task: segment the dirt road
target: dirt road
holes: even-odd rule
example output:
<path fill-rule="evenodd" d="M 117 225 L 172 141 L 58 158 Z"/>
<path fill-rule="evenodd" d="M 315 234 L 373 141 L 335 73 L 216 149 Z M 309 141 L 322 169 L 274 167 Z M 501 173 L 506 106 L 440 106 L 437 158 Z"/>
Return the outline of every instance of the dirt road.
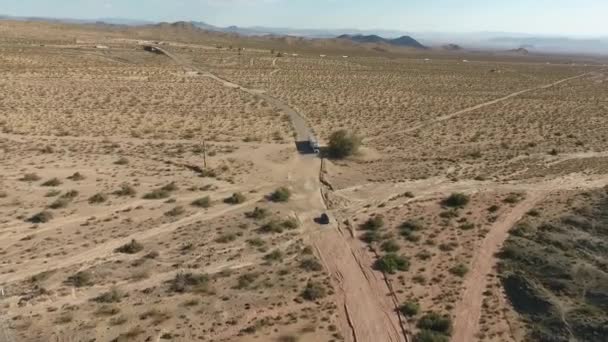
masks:
<path fill-rule="evenodd" d="M 452 337 L 452 341 L 475 341 L 475 336 L 479 330 L 479 321 L 481 317 L 481 313 L 483 296 L 487 283 L 487 276 L 498 261 L 495 255 L 501 248 L 508 235 L 511 228 L 547 194 L 544 192 L 529 192 L 525 200 L 520 203 L 496 223 L 493 226 L 479 248 L 473 260 L 471 271 L 467 274 L 463 284 L 464 291 L 461 299 L 454 309 L 454 331 Z"/>

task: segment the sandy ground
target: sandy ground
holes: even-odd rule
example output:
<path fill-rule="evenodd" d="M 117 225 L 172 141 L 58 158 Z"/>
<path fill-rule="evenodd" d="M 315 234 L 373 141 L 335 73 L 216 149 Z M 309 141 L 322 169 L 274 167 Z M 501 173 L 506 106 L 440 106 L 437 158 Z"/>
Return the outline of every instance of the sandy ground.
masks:
<path fill-rule="evenodd" d="M 519 341 L 525 328 L 501 293 L 496 276 L 494 254 L 499 251 L 510 230 L 535 204 L 558 191 L 597 188 L 607 185 L 605 70 L 594 66 L 548 65 L 530 61 L 465 63 L 447 58 L 429 63 L 413 58 L 291 56 L 279 58 L 263 49 L 237 50 L 199 43 L 162 41 L 162 55 L 143 51 L 137 39 L 114 32 L 101 35 L 93 29 L 17 24 L 0 49 L 0 88 L 5 95 L 0 102 L 0 235 L 1 341 L 139 340 L 144 341 L 412 341 L 420 316 L 433 311 L 452 318 L 452 341 Z M 299 155 L 296 143 L 316 134 L 323 142 L 336 127 L 356 131 L 366 139 L 360 155 L 341 161 L 322 161 L 314 155 Z M 392 274 L 379 271 L 373 264 L 386 255 L 385 241 L 409 262 L 409 269 Z M 379 214 L 385 219 L 378 241 L 364 242 L 363 222 Z M 448 208 L 441 202 L 452 193 L 466 193 L 470 202 L 462 208 Z M 281 186 L 292 193 L 288 203 L 273 203 L 267 196 Z M 417 302 L 421 312 L 408 316 L 399 310 L 404 303 Z M 325 211 L 331 218 L 330 225 L 319 225 L 313 220 Z M 90 45 L 98 41 L 111 45 L 108 51 L 98 51 Z M 495 311 L 484 306 L 490 288 Z M 64 38 L 75 33 L 85 44 Z M 131 245 L 136 250 L 125 254 L 120 248 Z M 420 230 L 403 232 L 406 225 Z M 237 204 L 225 200 L 238 197 Z"/>

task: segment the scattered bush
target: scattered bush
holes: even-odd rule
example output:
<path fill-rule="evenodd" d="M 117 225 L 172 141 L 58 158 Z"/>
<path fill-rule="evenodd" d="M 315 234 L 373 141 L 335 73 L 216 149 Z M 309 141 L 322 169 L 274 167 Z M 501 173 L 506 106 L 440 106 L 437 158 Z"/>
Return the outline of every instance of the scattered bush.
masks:
<path fill-rule="evenodd" d="M 452 193 L 448 198 L 444 199 L 442 203 L 444 206 L 456 208 L 461 208 L 465 206 L 469 203 L 470 199 L 468 195 L 461 193 Z"/>
<path fill-rule="evenodd" d="M 222 235 L 216 239 L 215 238 L 215 242 L 220 243 L 228 243 L 236 240 L 237 238 L 238 237 L 234 234 L 224 234 Z"/>
<path fill-rule="evenodd" d="M 168 192 L 173 192 L 179 190 L 179 188 L 174 181 L 160 188 L 160 190 Z"/>
<path fill-rule="evenodd" d="M 392 240 L 388 240 L 382 243 L 381 248 L 384 252 L 391 253 L 397 252 L 400 248 L 396 241 L 391 239 Z"/>
<path fill-rule="evenodd" d="M 45 197 L 55 197 L 62 193 L 61 192 L 60 190 L 52 189 L 53 190 L 49 190 L 45 195 Z M 0 192 L 0 196 L 1 198 L 1 194 Z"/>
<path fill-rule="evenodd" d="M 284 256 L 283 254 L 284 253 L 279 250 L 275 250 L 270 253 L 265 255 L 264 258 L 266 260 L 270 262 L 277 261 L 282 261 Z"/>
<path fill-rule="evenodd" d="M 253 211 L 249 212 L 246 212 L 245 215 L 247 218 L 251 218 L 256 220 L 260 220 L 265 218 L 269 215 L 268 210 L 263 208 L 255 207 Z"/>
<path fill-rule="evenodd" d="M 67 207 L 70 202 L 70 199 L 66 198 L 59 198 L 49 205 L 49 208 L 52 209 L 58 209 Z"/>
<path fill-rule="evenodd" d="M 109 291 L 102 294 L 94 298 L 93 297 L 93 301 L 100 303 L 118 303 L 122 300 L 123 294 L 115 288 L 114 288 Z"/>
<path fill-rule="evenodd" d="M 106 202 L 108 200 L 108 196 L 106 194 L 102 193 L 97 193 L 89 198 L 88 201 L 91 204 L 98 204 Z"/>
<path fill-rule="evenodd" d="M 34 173 L 30 173 L 26 174 L 19 180 L 27 182 L 33 182 L 38 181 L 42 178 L 41 177 Z"/>
<path fill-rule="evenodd" d="M 350 156 L 357 153 L 361 143 L 361 139 L 354 134 L 349 132 L 345 130 L 340 130 L 331 134 L 329 140 L 328 149 L 328 153 L 331 158 L 342 159 Z"/>
<path fill-rule="evenodd" d="M 449 336 L 452 330 L 452 322 L 450 317 L 441 315 L 434 312 L 430 312 L 421 317 L 416 326 L 422 330 L 427 330 L 442 334 Z"/>
<path fill-rule="evenodd" d="M 71 190 L 66 192 L 60 197 L 63 198 L 72 199 L 77 197 L 79 193 L 79 192 L 75 190 Z"/>
<path fill-rule="evenodd" d="M 202 208 L 209 208 L 211 205 L 211 200 L 209 196 L 207 196 L 194 200 L 191 204 L 191 205 Z"/>
<path fill-rule="evenodd" d="M 288 188 L 282 187 L 274 191 L 270 196 L 270 200 L 274 202 L 286 202 L 290 199 L 291 195 L 291 191 Z"/>
<path fill-rule="evenodd" d="M 73 181 L 80 181 L 85 179 L 85 176 L 78 172 L 75 172 L 75 173 L 68 177 L 66 178 Z"/>
<path fill-rule="evenodd" d="M 86 271 L 81 271 L 67 278 L 66 283 L 75 287 L 82 287 L 89 286 L 93 285 L 92 275 L 90 272 Z"/>
<path fill-rule="evenodd" d="M 61 185 L 62 183 L 59 179 L 55 177 L 55 178 L 50 179 L 41 184 L 41 186 L 48 187 L 55 187 Z"/>
<path fill-rule="evenodd" d="M 120 158 L 116 161 L 113 163 L 116 165 L 125 165 L 129 164 L 129 160 L 127 158 L 123 157 Z"/>
<path fill-rule="evenodd" d="M 160 189 L 156 189 L 144 194 L 143 198 L 146 199 L 155 200 L 169 198 L 170 196 L 170 192 L 165 190 Z"/>
<path fill-rule="evenodd" d="M 303 260 L 302 260 L 299 267 L 307 271 L 313 271 L 311 272 L 320 271 L 324 268 L 322 266 L 316 259 L 312 258 L 307 258 Z"/>
<path fill-rule="evenodd" d="M 459 277 L 464 277 L 468 272 L 468 268 L 466 265 L 462 264 L 458 264 L 458 265 L 453 267 L 449 269 L 449 272 Z"/>
<path fill-rule="evenodd" d="M 310 280 L 307 284 L 301 295 L 305 300 L 311 301 L 315 301 L 322 298 L 326 296 L 326 290 L 324 286 L 320 283 L 315 281 Z"/>
<path fill-rule="evenodd" d="M 243 274 L 238 277 L 238 283 L 236 286 L 237 289 L 242 289 L 249 288 L 255 281 L 259 276 L 259 274 L 257 273 L 245 273 L 247 274 Z"/>
<path fill-rule="evenodd" d="M 34 215 L 27 219 L 28 222 L 39 224 L 37 223 L 44 223 L 48 222 L 53 218 L 53 214 L 50 212 L 46 211 L 42 211 Z"/>
<path fill-rule="evenodd" d="M 170 281 L 170 290 L 174 292 L 182 293 L 191 291 L 198 292 L 208 292 L 209 277 L 205 274 L 182 273 L 178 273 L 173 280 Z"/>
<path fill-rule="evenodd" d="M 281 225 L 285 228 L 289 230 L 295 229 L 299 227 L 299 222 L 296 218 L 292 217 L 290 217 L 282 222 Z"/>
<path fill-rule="evenodd" d="M 425 330 L 423 329 L 418 332 L 414 337 L 414 342 L 450 342 L 450 337 L 444 334 L 429 330 Z"/>
<path fill-rule="evenodd" d="M 284 230 L 284 226 L 276 221 L 273 220 L 269 222 L 260 227 L 259 231 L 263 233 L 282 233 Z"/>
<path fill-rule="evenodd" d="M 128 254 L 135 254 L 143 250 L 144 246 L 140 243 L 138 242 L 134 239 L 133 239 L 128 243 L 122 246 L 115 249 L 115 252 L 119 253 Z"/>
<path fill-rule="evenodd" d="M 393 274 L 399 271 L 408 271 L 410 266 L 410 262 L 406 257 L 397 255 L 392 253 L 390 253 L 383 256 L 376 261 L 374 265 L 374 268 L 381 271 L 386 273 Z"/>
<path fill-rule="evenodd" d="M 404 315 L 408 317 L 412 317 L 417 315 L 420 309 L 420 306 L 418 302 L 413 301 L 409 301 L 405 303 L 400 307 L 400 310 Z"/>
<path fill-rule="evenodd" d="M 384 226 L 384 220 L 382 215 L 375 215 L 367 220 L 361 227 L 363 230 L 374 231 L 378 230 Z"/>
<path fill-rule="evenodd" d="M 165 216 L 174 217 L 179 216 L 185 213 L 185 209 L 181 206 L 175 206 L 175 207 L 168 211 L 164 213 Z"/>
<path fill-rule="evenodd" d="M 246 198 L 242 193 L 238 192 L 239 193 L 235 193 L 231 196 L 225 199 L 224 200 L 225 203 L 230 204 L 237 205 L 235 204 L 240 204 L 245 202 Z"/>
<path fill-rule="evenodd" d="M 119 189 L 114 192 L 114 195 L 121 196 L 121 197 L 128 196 L 135 196 L 137 192 L 135 188 L 130 185 L 126 183 L 122 183 Z"/>

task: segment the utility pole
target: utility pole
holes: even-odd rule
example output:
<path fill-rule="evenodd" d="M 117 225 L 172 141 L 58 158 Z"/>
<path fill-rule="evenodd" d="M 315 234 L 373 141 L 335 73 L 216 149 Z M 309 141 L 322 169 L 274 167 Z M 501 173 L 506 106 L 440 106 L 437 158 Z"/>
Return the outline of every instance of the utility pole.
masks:
<path fill-rule="evenodd" d="M 203 157 L 204 167 L 205 171 L 207 169 L 206 154 L 206 144 L 204 139 L 202 140 L 203 150 Z"/>

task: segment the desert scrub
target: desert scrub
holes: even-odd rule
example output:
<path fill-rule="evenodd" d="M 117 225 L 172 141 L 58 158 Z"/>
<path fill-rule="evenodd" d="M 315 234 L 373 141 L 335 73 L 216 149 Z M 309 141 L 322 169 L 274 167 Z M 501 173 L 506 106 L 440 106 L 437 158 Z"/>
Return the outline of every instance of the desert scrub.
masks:
<path fill-rule="evenodd" d="M 51 209 L 59 209 L 67 207 L 71 201 L 69 198 L 59 198 L 50 204 L 49 207 Z"/>
<path fill-rule="evenodd" d="M 164 213 L 164 215 L 170 217 L 174 217 L 179 216 L 185 213 L 185 209 L 181 206 L 177 206 Z"/>
<path fill-rule="evenodd" d="M 248 219 L 249 218 L 257 220 L 260 220 L 265 218 L 269 215 L 268 210 L 263 208 L 255 207 L 253 211 L 250 212 L 246 212 L 245 215 Z"/>
<path fill-rule="evenodd" d="M 106 194 L 102 193 L 97 193 L 89 198 L 88 201 L 91 204 L 98 204 L 103 203 L 107 201 L 108 197 Z"/>
<path fill-rule="evenodd" d="M 91 273 L 87 271 L 80 271 L 73 275 L 68 277 L 66 281 L 66 283 L 72 286 L 77 287 L 82 287 L 89 286 L 93 285 L 93 277 Z"/>
<path fill-rule="evenodd" d="M 34 173 L 27 173 L 19 180 L 27 182 L 33 182 L 38 181 L 42 178 L 41 177 Z"/>
<path fill-rule="evenodd" d="M 52 178 L 42 183 L 41 186 L 46 187 L 55 187 L 61 185 L 62 183 L 59 179 L 55 177 L 56 178 Z"/>
<path fill-rule="evenodd" d="M 353 155 L 357 153 L 361 143 L 361 139 L 356 135 L 345 130 L 339 130 L 333 133 L 332 133 L 329 139 L 328 149 L 328 153 L 331 158 L 342 159 Z"/>
<path fill-rule="evenodd" d="M 269 199 L 273 202 L 288 202 L 291 196 L 291 192 L 288 188 L 284 187 L 280 187 L 272 193 L 270 194 Z"/>
<path fill-rule="evenodd" d="M 321 264 L 314 258 L 306 258 L 301 261 L 299 267 L 304 270 L 311 272 L 321 271 L 323 268 Z"/>
<path fill-rule="evenodd" d="M 412 317 L 417 315 L 418 314 L 420 310 L 420 306 L 418 302 L 414 301 L 408 301 L 402 305 L 399 309 L 401 313 L 408 317 Z"/>
<path fill-rule="evenodd" d="M 369 231 L 375 231 L 381 229 L 384 225 L 384 220 L 382 215 L 375 215 L 367 220 L 366 222 L 362 224 L 361 229 Z"/>
<path fill-rule="evenodd" d="M 116 161 L 113 163 L 116 165 L 125 165 L 129 164 L 129 160 L 125 157 L 122 157 L 120 158 Z"/>
<path fill-rule="evenodd" d="M 386 273 L 393 274 L 399 271 L 408 271 L 410 266 L 410 262 L 406 257 L 397 255 L 393 253 L 389 253 L 379 258 L 374 264 L 374 268 L 381 271 Z"/>
<path fill-rule="evenodd" d="M 183 273 L 177 273 L 175 278 L 170 281 L 170 285 L 169 289 L 173 292 L 181 293 L 190 292 L 198 292 L 205 293 L 209 291 L 209 276 L 205 274 Z"/>
<path fill-rule="evenodd" d="M 75 172 L 75 173 L 68 177 L 66 178 L 73 181 L 80 181 L 85 179 L 85 176 L 83 175 L 79 172 Z"/>
<path fill-rule="evenodd" d="M 129 184 L 125 183 L 123 183 L 118 190 L 114 191 L 114 195 L 123 197 L 128 196 L 135 196 L 137 192 L 135 188 Z"/>
<path fill-rule="evenodd" d="M 119 253 L 128 254 L 135 254 L 143 250 L 144 248 L 142 244 L 138 242 L 134 239 L 133 239 L 128 243 L 115 249 L 115 252 Z"/>
<path fill-rule="evenodd" d="M 469 269 L 468 268 L 466 265 L 462 264 L 459 264 L 449 269 L 449 271 L 450 273 L 459 277 L 463 277 L 467 274 Z"/>
<path fill-rule="evenodd" d="M 34 215 L 27 219 L 28 222 L 35 223 L 44 223 L 48 222 L 53 218 L 53 214 L 50 212 L 46 211 L 42 211 Z"/>
<path fill-rule="evenodd" d="M 190 204 L 193 206 L 194 206 L 202 208 L 209 208 L 211 205 L 211 200 L 209 196 L 206 196 L 195 200 Z"/>
<path fill-rule="evenodd" d="M 470 200 L 469 196 L 465 194 L 461 193 L 454 193 L 442 201 L 442 204 L 447 207 L 458 208 L 462 208 L 468 204 Z"/>
<path fill-rule="evenodd" d="M 245 202 L 246 198 L 242 193 L 238 192 L 239 193 L 235 193 L 229 197 L 225 199 L 224 200 L 225 203 L 230 204 L 237 205 L 235 204 L 240 204 Z"/>
<path fill-rule="evenodd" d="M 310 280 L 307 284 L 301 295 L 303 299 L 310 301 L 315 301 L 322 298 L 326 296 L 326 290 L 324 286 L 320 283 L 315 281 Z"/>

